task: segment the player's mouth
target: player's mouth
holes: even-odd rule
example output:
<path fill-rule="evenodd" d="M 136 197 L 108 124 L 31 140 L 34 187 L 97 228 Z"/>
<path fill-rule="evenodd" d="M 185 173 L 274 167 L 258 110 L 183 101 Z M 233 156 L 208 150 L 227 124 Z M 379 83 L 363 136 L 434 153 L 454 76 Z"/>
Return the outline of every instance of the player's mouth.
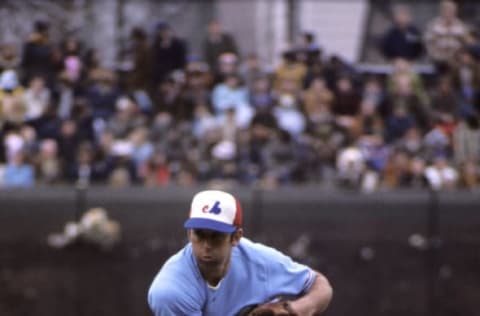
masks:
<path fill-rule="evenodd" d="M 204 265 L 214 266 L 218 264 L 220 262 L 215 257 L 208 255 L 204 255 L 206 256 L 200 256 L 202 257 L 198 258 L 201 264 Z"/>
<path fill-rule="evenodd" d="M 206 262 L 210 262 L 214 261 L 214 258 L 213 257 L 208 255 L 205 255 L 200 258 L 202 260 L 200 261 Z"/>

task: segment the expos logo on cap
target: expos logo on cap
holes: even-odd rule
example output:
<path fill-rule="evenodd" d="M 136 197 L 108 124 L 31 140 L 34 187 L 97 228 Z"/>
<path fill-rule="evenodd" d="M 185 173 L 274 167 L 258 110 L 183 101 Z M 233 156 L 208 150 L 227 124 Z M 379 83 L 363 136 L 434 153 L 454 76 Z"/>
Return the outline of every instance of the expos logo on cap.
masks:
<path fill-rule="evenodd" d="M 195 195 L 192 201 L 189 219 L 185 222 L 184 227 L 190 229 L 207 229 L 227 233 L 231 233 L 233 232 L 242 225 L 242 210 L 239 202 L 234 196 L 226 192 L 215 190 L 207 190 L 199 192 Z"/>

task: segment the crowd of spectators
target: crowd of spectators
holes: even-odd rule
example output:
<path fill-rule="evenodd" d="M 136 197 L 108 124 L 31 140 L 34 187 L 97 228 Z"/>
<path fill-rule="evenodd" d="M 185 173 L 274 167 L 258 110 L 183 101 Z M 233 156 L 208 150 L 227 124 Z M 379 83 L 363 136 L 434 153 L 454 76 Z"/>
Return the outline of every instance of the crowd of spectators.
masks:
<path fill-rule="evenodd" d="M 49 24 L 39 20 L 21 50 L 5 44 L 0 52 L 0 187 L 27 187 L 81 182 L 114 186 L 141 185 L 145 186 L 190 185 L 201 183 L 221 183 L 227 185 L 260 185 L 268 188 L 286 184 L 330 184 L 367 190 L 422 187 L 475 189 L 479 185 L 480 125 L 480 64 L 475 30 L 458 19 L 454 2 L 443 1 L 438 15 L 423 32 L 412 24 L 408 7 L 395 8 L 392 28 L 386 32 L 381 50 L 392 61 L 393 71 L 385 76 L 361 73 L 337 56 L 326 56 L 312 33 L 305 33 L 282 54 L 282 63 L 270 69 L 256 54 L 241 54 L 233 36 L 223 31 L 219 21 L 211 21 L 206 29 L 202 57 L 192 57 L 184 40 L 176 35 L 168 24 L 159 22 L 153 35 L 140 28 L 133 29 L 129 41 L 132 69 L 113 70 L 104 68 L 98 59 L 98 51 L 84 47 L 75 37 L 69 37 L 60 43 L 53 43 L 49 37 Z M 435 74 L 428 79 L 414 70 L 411 64 L 425 53 L 435 66 Z"/>

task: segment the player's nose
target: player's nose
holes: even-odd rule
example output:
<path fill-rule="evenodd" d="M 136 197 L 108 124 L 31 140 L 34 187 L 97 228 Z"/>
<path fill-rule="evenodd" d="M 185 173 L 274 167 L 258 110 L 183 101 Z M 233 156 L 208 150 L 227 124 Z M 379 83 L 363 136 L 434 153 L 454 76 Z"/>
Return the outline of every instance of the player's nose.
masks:
<path fill-rule="evenodd" d="M 202 247 L 206 250 L 210 250 L 212 247 L 212 241 L 207 238 L 205 238 L 202 242 Z"/>

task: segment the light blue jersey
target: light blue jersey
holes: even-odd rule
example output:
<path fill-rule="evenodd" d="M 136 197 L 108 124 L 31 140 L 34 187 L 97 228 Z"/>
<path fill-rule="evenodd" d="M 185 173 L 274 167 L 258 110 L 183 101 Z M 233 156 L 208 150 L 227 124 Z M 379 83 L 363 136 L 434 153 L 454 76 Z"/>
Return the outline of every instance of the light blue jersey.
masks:
<path fill-rule="evenodd" d="M 192 316 L 231 316 L 235 315 L 246 306 L 265 303 L 279 296 L 297 296 L 308 290 L 312 285 L 315 279 L 315 273 L 308 267 L 293 261 L 287 256 L 272 248 L 242 238 L 237 246 L 232 248 L 230 266 L 227 273 L 215 289 L 210 287 L 202 277 L 193 254 L 191 244 L 188 244 L 181 250 L 167 261 L 155 278 L 148 292 L 148 302 L 155 316 L 187 315 Z"/>

